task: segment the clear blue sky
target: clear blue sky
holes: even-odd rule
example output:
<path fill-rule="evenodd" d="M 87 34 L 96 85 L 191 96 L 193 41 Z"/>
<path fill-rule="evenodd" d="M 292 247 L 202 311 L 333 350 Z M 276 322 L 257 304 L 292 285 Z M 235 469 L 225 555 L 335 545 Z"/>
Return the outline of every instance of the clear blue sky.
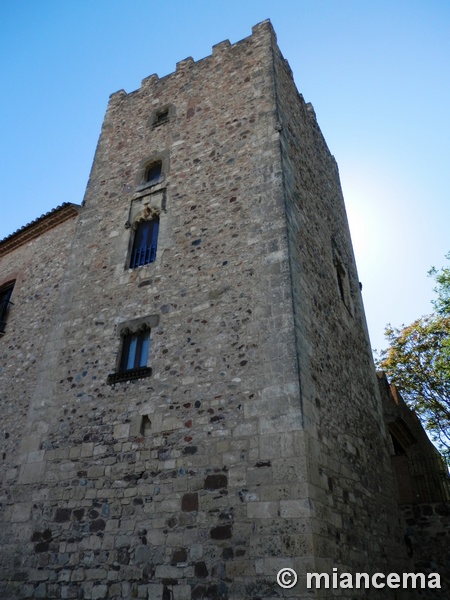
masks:
<path fill-rule="evenodd" d="M 251 25 L 270 17 L 277 33 L 279 46 L 292 67 L 299 92 L 312 104 L 329 147 L 339 165 L 372 343 L 378 349 L 385 347 L 383 332 L 386 322 L 405 323 L 431 311 L 432 283 L 425 273 L 431 265 L 442 266 L 450 245 L 450 8 L 449 0 L 226 0 L 193 1 L 113 0 L 2 0 L 0 4 L 0 118 L 1 136 L 0 239 L 65 201 L 81 204 L 109 95 L 122 88 L 129 92 L 139 87 L 142 79 L 155 72 L 161 77 L 173 71 L 177 62 L 191 55 L 196 60 L 210 54 L 213 45 L 225 39 L 235 42 L 251 34 Z"/>

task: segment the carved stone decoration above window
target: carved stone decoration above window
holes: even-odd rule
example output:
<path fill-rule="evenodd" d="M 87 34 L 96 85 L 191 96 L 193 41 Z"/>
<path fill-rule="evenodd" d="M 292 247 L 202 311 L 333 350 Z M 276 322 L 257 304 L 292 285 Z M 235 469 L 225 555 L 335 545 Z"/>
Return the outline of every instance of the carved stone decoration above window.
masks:
<path fill-rule="evenodd" d="M 131 333 L 137 333 L 146 329 L 151 329 L 156 327 L 159 323 L 159 315 L 148 315 L 146 316 L 126 321 L 117 326 L 117 331 L 118 335 L 122 337 Z"/>
<path fill-rule="evenodd" d="M 166 190 L 163 188 L 140 195 L 131 201 L 128 219 L 124 226 L 127 228 L 136 227 L 136 224 L 140 221 L 160 217 L 162 213 L 166 211 Z"/>
<path fill-rule="evenodd" d="M 142 210 L 135 216 L 134 221 L 133 228 L 136 228 L 139 223 L 143 221 L 147 221 L 160 217 L 161 209 L 157 206 L 151 206 L 147 203 L 144 202 Z"/>

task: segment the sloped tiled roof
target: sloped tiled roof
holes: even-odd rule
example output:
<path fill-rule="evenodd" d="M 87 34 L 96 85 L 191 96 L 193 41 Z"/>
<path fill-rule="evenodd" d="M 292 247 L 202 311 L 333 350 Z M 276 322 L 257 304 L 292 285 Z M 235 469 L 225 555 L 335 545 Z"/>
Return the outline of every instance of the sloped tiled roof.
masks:
<path fill-rule="evenodd" d="M 69 202 L 65 202 L 54 209 L 44 214 L 16 231 L 10 235 L 0 240 L 0 257 L 8 253 L 18 247 L 36 238 L 58 225 L 78 215 L 80 206 Z"/>

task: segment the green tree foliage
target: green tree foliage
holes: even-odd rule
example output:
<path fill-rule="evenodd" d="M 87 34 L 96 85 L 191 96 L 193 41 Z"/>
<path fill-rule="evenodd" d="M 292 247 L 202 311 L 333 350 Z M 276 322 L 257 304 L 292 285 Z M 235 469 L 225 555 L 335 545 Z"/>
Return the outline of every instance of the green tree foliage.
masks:
<path fill-rule="evenodd" d="M 388 325 L 385 331 L 385 336 L 389 343 L 389 347 L 380 353 L 380 357 L 376 362 L 378 368 L 385 371 L 392 383 L 396 385 L 411 408 L 415 410 L 431 437 L 448 457 L 450 456 L 450 267 L 439 270 L 432 268 L 429 273 L 436 282 L 435 291 L 438 297 L 433 302 L 435 311 L 429 315 L 418 319 L 409 325 L 398 328 Z M 445 257 L 450 261 L 450 253 Z"/>
<path fill-rule="evenodd" d="M 434 277 L 437 285 L 434 289 L 437 295 L 437 299 L 433 301 L 433 306 L 435 307 L 437 314 L 450 316 L 450 267 L 445 267 L 438 271 L 433 267 L 429 272 L 430 276 Z M 450 261 L 450 253 L 448 253 L 445 258 Z"/>

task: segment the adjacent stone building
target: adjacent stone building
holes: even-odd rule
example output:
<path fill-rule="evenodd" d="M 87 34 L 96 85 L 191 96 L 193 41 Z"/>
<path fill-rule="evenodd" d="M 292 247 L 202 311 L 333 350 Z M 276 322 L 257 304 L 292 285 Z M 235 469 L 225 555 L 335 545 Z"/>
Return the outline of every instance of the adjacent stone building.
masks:
<path fill-rule="evenodd" d="M 221 42 L 203 61 L 182 60 L 170 76 L 149 76 L 134 93 L 117 92 L 111 96 L 82 206 L 63 205 L 0 242 L 2 468 L 0 597 L 4 600 L 28 598 L 149 599 L 159 600 L 320 598 L 414 598 L 401 590 L 306 590 L 306 572 L 401 572 L 412 568 L 390 457 L 392 446 L 384 424 L 382 404 L 373 365 L 337 166 L 323 139 L 312 108 L 296 90 L 289 67 L 279 50 L 269 21 L 255 25 L 251 36 L 237 43 Z M 299 576 L 297 586 L 283 590 L 275 581 L 280 568 L 294 568 Z"/>

